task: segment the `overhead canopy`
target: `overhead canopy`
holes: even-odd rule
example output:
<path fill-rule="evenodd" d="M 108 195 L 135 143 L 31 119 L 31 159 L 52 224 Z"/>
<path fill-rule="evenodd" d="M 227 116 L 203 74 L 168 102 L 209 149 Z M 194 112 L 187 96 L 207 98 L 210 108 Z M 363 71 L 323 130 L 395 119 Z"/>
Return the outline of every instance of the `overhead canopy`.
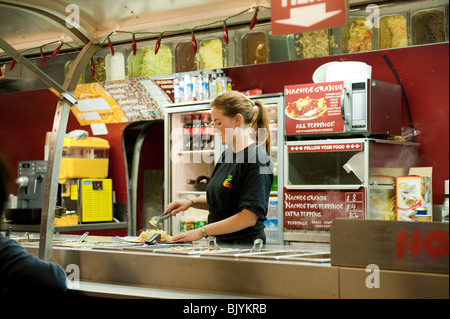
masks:
<path fill-rule="evenodd" d="M 270 0 L 153 0 L 53 0 L 49 1 L 35 0 L 0 0 L 0 36 L 17 50 L 22 51 L 34 48 L 62 39 L 66 43 L 80 47 L 88 40 L 95 42 L 102 42 L 106 36 L 115 30 L 120 30 L 133 32 L 146 31 L 158 32 L 189 28 L 210 23 L 246 10 L 255 5 L 270 7 Z M 231 23 L 238 23 L 251 20 L 252 12 L 235 18 Z M 79 28 L 67 28 L 66 21 L 71 21 L 71 18 L 79 18 Z M 349 5 L 355 5 L 384 1 L 349 0 Z M 119 33 L 114 35 L 114 42 L 130 39 L 128 35 Z M 257 15 L 261 19 L 270 19 L 270 10 L 263 10 Z M 0 58 L 8 56 L 0 48 Z M 53 50 L 56 46 L 45 46 L 47 51 Z M 32 51 L 26 53 L 38 53 Z"/>

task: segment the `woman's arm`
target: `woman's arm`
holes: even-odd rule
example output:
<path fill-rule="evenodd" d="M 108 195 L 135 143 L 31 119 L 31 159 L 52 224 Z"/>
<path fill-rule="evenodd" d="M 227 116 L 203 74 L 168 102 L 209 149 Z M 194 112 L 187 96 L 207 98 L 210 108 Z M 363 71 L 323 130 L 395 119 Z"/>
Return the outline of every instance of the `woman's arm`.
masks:
<path fill-rule="evenodd" d="M 167 206 L 163 214 L 170 213 L 174 216 L 181 212 L 186 210 L 190 208 L 191 207 L 195 208 L 208 210 L 207 202 L 206 200 L 206 196 L 195 197 L 195 196 L 192 197 L 188 196 L 187 199 L 183 199 L 174 201 L 168 205 Z"/>
<path fill-rule="evenodd" d="M 213 236 L 231 233 L 253 226 L 256 224 L 258 217 L 252 212 L 244 208 L 242 211 L 223 220 L 206 225 L 205 228 L 206 234 L 209 236 Z M 183 242 L 186 241 L 195 241 L 200 239 L 203 237 L 201 228 L 200 228 L 182 233 L 171 238 L 171 241 Z"/>

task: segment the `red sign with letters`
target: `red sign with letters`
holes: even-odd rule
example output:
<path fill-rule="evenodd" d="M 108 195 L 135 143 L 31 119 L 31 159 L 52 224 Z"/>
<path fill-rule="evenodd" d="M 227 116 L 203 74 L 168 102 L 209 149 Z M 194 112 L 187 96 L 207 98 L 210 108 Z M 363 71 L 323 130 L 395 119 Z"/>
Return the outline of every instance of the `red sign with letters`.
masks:
<path fill-rule="evenodd" d="M 290 145 L 288 148 L 288 153 L 297 153 L 318 152 L 325 152 L 348 151 L 363 151 L 363 144 L 358 142 L 352 143 L 338 143 L 328 143 L 296 145 Z"/>
<path fill-rule="evenodd" d="M 317 30 L 342 26 L 347 23 L 347 0 L 273 0 L 271 3 L 271 27 L 273 35 L 280 35 L 292 33 L 299 33 L 307 31 Z"/>
<path fill-rule="evenodd" d="M 331 222 L 337 218 L 365 219 L 365 188 L 362 187 L 358 190 L 353 191 L 345 190 L 322 191 L 300 190 L 289 190 L 284 187 L 283 198 L 284 224 L 284 228 L 289 229 L 320 230 L 330 231 Z"/>
<path fill-rule="evenodd" d="M 341 96 L 344 85 L 343 81 L 318 83 L 285 86 L 285 135 L 321 134 L 344 132 L 344 121 L 342 117 L 341 102 Z"/>

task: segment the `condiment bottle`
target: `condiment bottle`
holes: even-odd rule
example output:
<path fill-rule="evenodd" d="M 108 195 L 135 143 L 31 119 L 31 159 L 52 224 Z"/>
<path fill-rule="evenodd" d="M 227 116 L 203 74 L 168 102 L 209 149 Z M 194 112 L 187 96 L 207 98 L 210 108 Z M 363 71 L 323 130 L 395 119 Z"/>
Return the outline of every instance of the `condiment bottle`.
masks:
<path fill-rule="evenodd" d="M 217 95 L 217 75 L 215 70 L 213 70 L 209 81 L 209 97 L 212 101 Z"/>
<path fill-rule="evenodd" d="M 175 75 L 174 82 L 174 102 L 176 103 L 180 103 L 184 101 L 184 88 L 183 79 L 180 73 L 178 73 Z"/>
<path fill-rule="evenodd" d="M 193 81 L 193 77 L 188 73 L 187 72 L 184 76 L 184 100 L 185 102 L 194 101 L 194 85 L 195 77 Z"/>

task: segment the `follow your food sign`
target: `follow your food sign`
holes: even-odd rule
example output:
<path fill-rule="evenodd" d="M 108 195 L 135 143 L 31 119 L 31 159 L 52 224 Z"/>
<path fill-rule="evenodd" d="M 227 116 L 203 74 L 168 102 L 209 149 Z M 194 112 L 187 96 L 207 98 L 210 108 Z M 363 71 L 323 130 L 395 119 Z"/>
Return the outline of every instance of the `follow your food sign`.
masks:
<path fill-rule="evenodd" d="M 273 35 L 281 35 L 330 28 L 346 25 L 347 0 L 275 0 L 271 2 L 271 26 Z"/>

